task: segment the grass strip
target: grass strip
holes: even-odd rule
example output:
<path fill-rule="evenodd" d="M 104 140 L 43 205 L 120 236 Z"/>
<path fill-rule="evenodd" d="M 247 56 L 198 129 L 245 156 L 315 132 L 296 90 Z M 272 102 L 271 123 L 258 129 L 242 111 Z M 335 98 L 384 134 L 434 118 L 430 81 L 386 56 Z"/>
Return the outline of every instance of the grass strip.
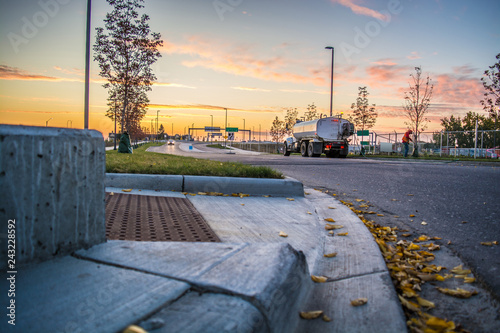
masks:
<path fill-rule="evenodd" d="M 283 174 L 271 168 L 263 166 L 252 166 L 234 162 L 222 162 L 160 153 L 146 152 L 146 149 L 155 144 L 146 144 L 134 150 L 133 154 L 118 153 L 118 151 L 112 150 L 106 151 L 106 173 L 154 174 L 183 175 L 208 176 L 231 177 L 260 178 L 267 178 L 284 179 Z"/>

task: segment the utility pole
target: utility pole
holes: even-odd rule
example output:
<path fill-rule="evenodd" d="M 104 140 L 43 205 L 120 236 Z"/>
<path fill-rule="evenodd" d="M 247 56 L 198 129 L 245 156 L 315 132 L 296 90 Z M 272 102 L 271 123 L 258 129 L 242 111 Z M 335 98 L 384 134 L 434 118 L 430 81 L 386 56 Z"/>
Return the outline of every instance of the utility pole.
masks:
<path fill-rule="evenodd" d="M 89 82 L 90 60 L 90 50 L 91 28 L 91 0 L 87 0 L 87 10 L 86 33 L 86 46 L 85 69 L 85 93 L 84 100 L 85 98 L 84 105 L 84 129 L 89 129 Z"/>
<path fill-rule="evenodd" d="M 334 64 L 334 48 L 330 46 L 328 46 L 324 48 L 327 49 L 331 49 L 332 53 L 331 70 L 331 82 L 330 107 L 330 117 L 332 117 L 333 107 L 333 82 Z"/>

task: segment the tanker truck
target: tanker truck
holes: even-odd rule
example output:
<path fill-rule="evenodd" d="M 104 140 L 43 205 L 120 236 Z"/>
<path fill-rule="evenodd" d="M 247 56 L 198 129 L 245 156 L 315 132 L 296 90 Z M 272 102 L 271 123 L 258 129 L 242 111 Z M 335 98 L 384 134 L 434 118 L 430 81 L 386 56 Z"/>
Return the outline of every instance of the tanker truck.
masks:
<path fill-rule="evenodd" d="M 336 157 L 345 158 L 348 154 L 348 145 L 350 140 L 348 138 L 354 134 L 354 124 L 345 119 L 342 119 L 340 115 L 335 117 L 327 117 L 309 121 L 298 121 L 293 127 L 293 136 L 285 139 L 283 151 L 284 156 L 288 156 L 292 153 L 296 153 L 300 152 L 303 157 L 318 157 L 325 152 L 327 157 Z"/>

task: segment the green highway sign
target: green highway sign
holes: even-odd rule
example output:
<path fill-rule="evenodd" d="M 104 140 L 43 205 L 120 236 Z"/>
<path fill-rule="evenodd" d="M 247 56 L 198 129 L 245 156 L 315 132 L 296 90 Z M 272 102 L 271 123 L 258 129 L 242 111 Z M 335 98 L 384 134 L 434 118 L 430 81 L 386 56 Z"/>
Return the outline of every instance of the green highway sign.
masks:
<path fill-rule="evenodd" d="M 357 132 L 357 136 L 369 136 L 369 130 L 358 130 Z"/>
<path fill-rule="evenodd" d="M 226 130 L 226 132 L 238 132 L 239 130 L 238 128 L 234 127 L 227 127 Z"/>

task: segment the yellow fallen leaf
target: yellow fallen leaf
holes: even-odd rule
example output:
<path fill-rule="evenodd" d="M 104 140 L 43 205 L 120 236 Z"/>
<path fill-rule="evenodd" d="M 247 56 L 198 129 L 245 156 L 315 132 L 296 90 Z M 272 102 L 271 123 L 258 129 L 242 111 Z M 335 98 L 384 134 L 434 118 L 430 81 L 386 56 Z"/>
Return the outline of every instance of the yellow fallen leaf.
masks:
<path fill-rule="evenodd" d="M 414 214 L 410 214 L 409 217 L 415 217 L 415 215 Z"/>
<path fill-rule="evenodd" d="M 327 277 L 323 276 L 319 276 L 311 275 L 311 278 L 313 282 L 319 283 L 323 283 L 327 281 L 328 279 Z"/>
<path fill-rule="evenodd" d="M 127 327 L 122 333 L 146 333 L 148 332 L 141 327 L 135 325 L 131 325 Z"/>
<path fill-rule="evenodd" d="M 189 193 L 190 196 L 196 196 L 196 194 L 194 193 Z"/>
<path fill-rule="evenodd" d="M 335 220 L 331 218 L 325 218 L 324 220 L 328 222 L 335 222 Z"/>
<path fill-rule="evenodd" d="M 306 192 L 303 193 L 306 195 L 310 195 L 312 193 Z"/>
<path fill-rule="evenodd" d="M 335 257 L 337 256 L 337 252 L 333 252 L 335 253 L 324 254 L 324 257 L 330 258 Z"/>
<path fill-rule="evenodd" d="M 383 214 L 376 214 L 377 216 L 382 217 L 385 215 Z"/>
<path fill-rule="evenodd" d="M 399 218 L 401 216 L 396 215 L 392 216 L 395 218 Z"/>
<path fill-rule="evenodd" d="M 284 233 L 286 232 L 280 231 L 279 234 L 280 237 L 284 237 L 284 238 L 288 237 L 288 234 Z"/>
<path fill-rule="evenodd" d="M 249 197 L 251 195 L 247 194 L 240 193 L 239 196 L 241 198 L 245 197 Z"/>
<path fill-rule="evenodd" d="M 435 306 L 436 305 L 432 302 L 424 299 L 420 297 L 417 297 L 417 301 L 420 306 L 428 308 L 434 308 Z"/>
<path fill-rule="evenodd" d="M 346 233 L 338 233 L 337 236 L 347 236 L 348 234 L 348 232 L 344 232 Z"/>
<path fill-rule="evenodd" d="M 434 331 L 443 332 L 445 331 L 448 332 L 455 329 L 455 325 L 453 321 L 447 321 L 443 319 L 436 317 L 431 316 L 426 322 L 426 325 L 430 328 L 434 330 Z"/>
<path fill-rule="evenodd" d="M 295 201 L 295 199 L 293 198 L 287 198 L 288 201 Z"/>
<path fill-rule="evenodd" d="M 418 312 L 420 308 L 420 304 L 419 306 L 418 304 L 407 300 L 403 297 L 400 295 L 398 295 L 399 298 L 402 305 L 408 309 L 415 312 Z"/>
<path fill-rule="evenodd" d="M 442 293 L 448 295 L 453 296 L 459 298 L 469 298 L 474 295 L 478 293 L 476 290 L 472 291 L 469 291 L 459 288 L 454 289 L 442 288 L 437 287 L 436 289 Z"/>
<path fill-rule="evenodd" d="M 365 201 L 362 199 L 355 199 L 355 201 L 360 202 Z"/>
<path fill-rule="evenodd" d="M 323 311 L 319 310 L 318 311 L 300 312 L 300 316 L 301 318 L 309 320 L 319 318 L 322 314 L 323 316 Z"/>
<path fill-rule="evenodd" d="M 123 192 L 130 192 L 133 190 L 131 189 L 122 189 Z"/>
<path fill-rule="evenodd" d="M 263 195 L 263 197 L 268 198 L 271 196 L 269 195 Z"/>
<path fill-rule="evenodd" d="M 462 265 L 461 265 L 454 267 L 451 271 L 451 273 L 459 275 L 466 275 L 471 274 L 471 270 L 467 269 L 463 269 Z"/>
<path fill-rule="evenodd" d="M 201 195 L 207 195 L 207 193 L 205 192 L 199 192 L 196 194 Z"/>
<path fill-rule="evenodd" d="M 308 211 L 307 214 L 312 215 L 312 213 Z"/>
<path fill-rule="evenodd" d="M 421 247 L 418 245 L 413 243 L 409 243 L 411 244 L 406 248 L 409 250 L 420 250 Z"/>
<path fill-rule="evenodd" d="M 242 204 L 239 205 L 244 206 L 246 205 L 242 203 Z"/>
<path fill-rule="evenodd" d="M 370 211 L 366 212 L 366 214 L 375 214 L 377 213 L 373 211 Z"/>
<path fill-rule="evenodd" d="M 406 287 L 402 288 L 402 295 L 405 297 L 410 298 L 418 296 L 418 295 L 415 290 L 414 290 L 410 287 Z"/>
<path fill-rule="evenodd" d="M 362 204 L 358 206 L 361 208 L 367 208 L 370 206 L 366 204 Z"/>
<path fill-rule="evenodd" d="M 360 306 L 365 304 L 369 301 L 368 300 L 367 298 L 357 298 L 359 299 L 351 300 L 351 305 L 354 306 Z"/>
<path fill-rule="evenodd" d="M 331 230 L 340 229 L 344 227 L 343 225 L 338 225 L 326 224 L 325 226 L 325 230 Z"/>
<path fill-rule="evenodd" d="M 336 207 L 330 207 L 330 206 L 327 208 L 332 209 L 336 209 Z"/>
<path fill-rule="evenodd" d="M 471 283 L 475 282 L 475 278 L 473 277 L 465 277 L 464 280 L 465 283 Z"/>
<path fill-rule="evenodd" d="M 425 226 L 426 224 L 427 226 L 427 222 L 424 221 L 420 223 Z"/>
<path fill-rule="evenodd" d="M 497 245 L 497 242 L 482 242 L 479 244 L 486 246 L 490 246 Z"/>
<path fill-rule="evenodd" d="M 326 315 L 323 315 L 322 320 L 326 322 L 331 322 L 332 319 Z"/>

